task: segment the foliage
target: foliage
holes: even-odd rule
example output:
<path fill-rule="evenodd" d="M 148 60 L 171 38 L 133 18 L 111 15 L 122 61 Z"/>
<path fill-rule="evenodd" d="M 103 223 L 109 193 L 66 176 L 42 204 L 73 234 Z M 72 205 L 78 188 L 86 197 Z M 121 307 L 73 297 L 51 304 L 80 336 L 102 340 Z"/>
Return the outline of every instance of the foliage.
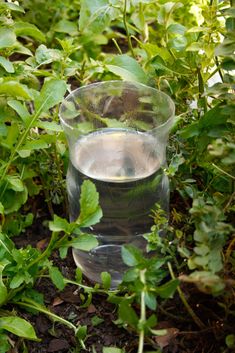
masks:
<path fill-rule="evenodd" d="M 126 0 L 122 2 L 115 0 L 57 0 L 49 3 L 44 0 L 26 0 L 19 2 L 8 1 L 0 3 L 0 232 L 0 304 L 4 311 L 0 313 L 0 352 L 7 352 L 10 348 L 9 332 L 26 339 L 37 339 L 31 324 L 16 315 L 18 307 L 43 313 L 73 329 L 79 346 L 84 348 L 87 334 L 85 325 L 77 327 L 47 310 L 39 293 L 35 293 L 33 287 L 40 276 L 49 276 L 59 291 L 72 282 L 82 287 L 88 295 L 85 307 L 92 299 L 92 293 L 99 292 L 108 294 L 108 300 L 117 304 L 119 317 L 117 324 L 135 331 L 139 334 L 139 353 L 143 352 L 144 335 L 160 335 L 165 333 L 155 329 L 157 319 L 156 310 L 163 299 L 171 298 L 177 288 L 181 298 L 179 282 L 194 283 L 202 292 L 219 297 L 226 314 L 230 310 L 234 286 L 235 257 L 234 246 L 234 173 L 235 151 L 234 128 L 235 104 L 234 94 L 235 46 L 235 1 L 208 1 Z M 68 162 L 68 153 L 64 135 L 58 121 L 58 105 L 66 93 L 77 87 L 91 82 L 111 79 L 119 79 L 140 82 L 162 90 L 174 99 L 176 106 L 176 118 L 171 134 L 168 156 L 169 166 L 164 169 L 171 181 L 171 193 L 177 201 L 171 206 L 170 225 L 161 209 L 153 210 L 154 227 L 144 236 L 148 241 L 147 250 L 158 250 L 161 258 L 146 259 L 138 250 L 128 246 L 123 248 L 123 261 L 131 268 L 125 273 L 120 289 L 126 292 L 109 293 L 110 277 L 108 273 L 102 273 L 102 286 L 86 287 L 83 283 L 78 269 L 76 282 L 67 280 L 49 258 L 54 249 L 59 249 L 61 259 L 65 257 L 70 246 L 87 251 L 96 246 L 97 240 L 89 234 L 82 233 L 81 227 L 90 226 L 98 222 L 102 215 L 95 186 L 88 182 L 84 183 L 80 200 L 81 212 L 76 222 L 71 223 L 55 214 L 65 215 L 67 207 L 64 177 Z M 43 251 L 29 245 L 25 248 L 16 248 L 13 238 L 23 233 L 37 221 L 37 212 L 31 208 L 33 200 L 41 200 L 46 205 L 51 221 L 47 222 L 51 235 L 50 242 Z M 234 333 L 227 330 L 223 349 L 234 347 Z M 168 280 L 170 262 L 179 278 Z M 121 352 L 122 348 L 104 347 L 104 352 Z M 9 304 L 15 306 L 12 312 L 5 310 Z M 167 236 L 160 236 L 163 228 Z M 185 304 L 191 316 L 196 317 Z M 148 318 L 146 308 L 152 313 Z"/>

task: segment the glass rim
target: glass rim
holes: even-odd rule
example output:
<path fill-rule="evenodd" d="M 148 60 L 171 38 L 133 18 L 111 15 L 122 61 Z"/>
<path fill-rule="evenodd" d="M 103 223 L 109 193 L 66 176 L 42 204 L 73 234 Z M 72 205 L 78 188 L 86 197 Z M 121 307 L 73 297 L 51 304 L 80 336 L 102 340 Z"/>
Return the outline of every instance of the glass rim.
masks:
<path fill-rule="evenodd" d="M 91 83 L 90 84 L 79 87 L 70 92 L 63 100 L 60 104 L 58 116 L 59 115 L 60 122 L 72 131 L 76 130 L 76 128 L 72 126 L 73 125 L 68 123 L 68 122 L 73 119 L 64 119 L 62 111 L 65 102 L 67 102 L 73 98 L 77 93 L 93 89 L 97 86 L 103 86 L 111 84 L 118 85 L 123 85 L 129 86 L 127 85 L 131 86 L 126 88 L 134 91 L 138 91 L 138 87 L 141 87 L 148 91 L 153 93 L 153 97 L 155 93 L 155 95 L 159 95 L 165 98 L 166 100 L 169 104 L 171 109 L 171 113 L 165 122 L 164 122 L 158 126 L 148 130 L 145 132 L 149 132 L 152 131 L 157 128 L 161 128 L 168 124 L 173 118 L 175 114 L 175 104 L 172 98 L 167 94 L 153 87 L 145 85 L 145 84 L 134 81 L 111 80 L 107 80 L 109 81 L 102 81 Z"/>

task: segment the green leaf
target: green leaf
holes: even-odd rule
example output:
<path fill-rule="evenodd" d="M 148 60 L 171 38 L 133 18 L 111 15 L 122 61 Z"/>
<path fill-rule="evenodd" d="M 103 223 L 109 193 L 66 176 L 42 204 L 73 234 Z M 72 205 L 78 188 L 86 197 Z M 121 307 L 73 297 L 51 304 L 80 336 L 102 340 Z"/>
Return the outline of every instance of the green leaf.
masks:
<path fill-rule="evenodd" d="M 35 56 L 36 62 L 40 65 L 38 66 L 48 64 L 55 61 L 60 61 L 62 60 L 62 56 L 61 52 L 57 49 L 48 49 L 45 45 L 41 44 L 37 49 L 35 53 Z"/>
<path fill-rule="evenodd" d="M 125 352 L 121 349 L 116 347 L 103 347 L 103 353 L 123 353 Z"/>
<path fill-rule="evenodd" d="M 49 224 L 49 229 L 54 232 L 58 232 L 63 231 L 68 234 L 70 234 L 70 224 L 67 220 L 56 215 L 54 215 L 54 217 L 53 221 L 50 221 Z"/>
<path fill-rule="evenodd" d="M 36 150 L 45 149 L 49 147 L 48 143 L 41 139 L 37 140 L 28 141 L 17 151 L 19 155 L 23 158 L 25 158 L 29 156 L 31 152 L 31 151 Z"/>
<path fill-rule="evenodd" d="M 111 275 L 107 272 L 102 272 L 101 275 L 102 285 L 104 289 L 109 289 L 111 285 Z"/>
<path fill-rule="evenodd" d="M 12 11 L 15 11 L 23 13 L 25 12 L 23 8 L 17 4 L 8 2 L 6 3 L 4 3 L 0 4 L 0 8 L 6 8 Z"/>
<path fill-rule="evenodd" d="M 80 326 L 77 331 L 76 334 L 76 338 L 78 338 L 80 340 L 84 340 L 86 338 L 87 332 L 87 326 Z"/>
<path fill-rule="evenodd" d="M 94 327 L 99 325 L 100 323 L 104 322 L 104 319 L 101 318 L 96 315 L 92 317 L 91 320 L 92 326 L 94 326 Z"/>
<path fill-rule="evenodd" d="M 76 34 L 77 32 L 77 27 L 76 23 L 65 19 L 61 19 L 56 25 L 55 24 L 54 31 L 62 33 L 66 33 L 72 35 Z"/>
<path fill-rule="evenodd" d="M 0 340 L 1 344 L 0 349 L 0 353 L 5 353 L 9 352 L 9 351 L 11 347 L 11 345 L 10 345 L 8 336 L 1 332 L 0 333 Z"/>
<path fill-rule="evenodd" d="M 5 81 L 0 84 L 0 95 L 2 94 L 14 97 L 19 97 L 31 100 L 32 98 L 29 90 L 27 86 L 19 83 L 15 81 Z"/>
<path fill-rule="evenodd" d="M 138 323 L 139 320 L 137 315 L 133 308 L 125 301 L 122 301 L 119 306 L 118 314 L 122 321 L 123 321 L 132 327 L 135 328 L 137 327 Z"/>
<path fill-rule="evenodd" d="M 95 236 L 94 236 L 90 234 L 82 234 L 77 237 L 72 237 L 74 238 L 70 241 L 65 243 L 65 246 L 72 246 L 73 248 L 85 251 L 89 251 L 94 248 L 98 246 L 98 242 Z"/>
<path fill-rule="evenodd" d="M 41 90 L 40 94 L 35 100 L 35 106 L 37 111 L 41 110 L 43 112 L 49 111 L 48 110 L 61 102 L 65 93 L 67 89 L 67 85 L 66 84 L 63 80 L 52 79 L 50 80 L 45 82 Z"/>
<path fill-rule="evenodd" d="M 3 215 L 4 213 L 4 207 L 2 203 L 0 201 L 0 214 Z"/>
<path fill-rule="evenodd" d="M 7 177 L 7 181 L 9 184 L 9 188 L 15 191 L 20 192 L 24 190 L 24 185 L 20 178 L 16 176 L 12 175 L 8 175 Z"/>
<path fill-rule="evenodd" d="M 49 266 L 49 274 L 51 279 L 53 283 L 59 290 L 63 290 L 65 286 L 64 278 L 62 274 L 58 268 L 59 267 L 53 266 Z"/>
<path fill-rule="evenodd" d="M 179 280 L 177 279 L 173 279 L 166 283 L 161 286 L 160 286 L 156 288 L 156 292 L 160 295 L 161 298 L 168 298 L 172 297 L 179 284 Z"/>
<path fill-rule="evenodd" d="M 39 41 L 44 42 L 46 41 L 45 35 L 34 25 L 30 23 L 24 22 L 19 22 L 21 21 L 17 22 L 14 25 L 15 34 L 18 36 L 29 36 Z"/>
<path fill-rule="evenodd" d="M 30 323 L 23 319 L 19 317 L 13 316 L 2 317 L 4 316 L 0 317 L 0 329 L 3 329 L 8 331 L 20 337 L 25 338 L 31 340 L 39 340 L 36 335 L 35 331 L 33 327 Z"/>
<path fill-rule="evenodd" d="M 0 64 L 5 70 L 6 71 L 9 73 L 13 73 L 15 72 L 14 67 L 11 61 L 10 61 L 2 56 L 0 56 Z"/>
<path fill-rule="evenodd" d="M 57 122 L 51 121 L 52 122 L 48 121 L 38 121 L 37 124 L 38 127 L 46 130 L 57 132 L 61 132 L 62 130 L 61 124 L 60 126 Z"/>
<path fill-rule="evenodd" d="M 90 181 L 89 180 L 85 180 L 82 185 L 81 189 L 80 204 L 80 210 L 81 208 L 80 214 L 76 223 L 83 227 L 88 227 L 95 224 L 101 219 L 102 215 L 102 211 L 99 205 L 99 195 L 94 184 Z"/>
<path fill-rule="evenodd" d="M 144 297 L 145 299 L 145 303 L 148 308 L 152 310 L 156 310 L 157 306 L 157 302 L 155 294 L 150 292 L 146 292 Z"/>
<path fill-rule="evenodd" d="M 7 264 L 4 264 L 0 263 L 0 307 L 4 304 L 7 298 L 8 292 L 6 287 L 3 282 L 2 278 L 2 274 L 5 266 Z"/>
<path fill-rule="evenodd" d="M 16 36 L 13 30 L 8 28 L 0 28 L 0 49 L 7 48 L 13 46 L 16 42 Z"/>
<path fill-rule="evenodd" d="M 25 124 L 27 125 L 31 116 L 28 111 L 26 107 L 19 101 L 15 100 L 8 100 L 7 104 L 13 109 L 15 110 Z"/>
<path fill-rule="evenodd" d="M 127 55 L 123 54 L 124 55 L 119 55 L 114 57 L 110 60 L 109 61 L 106 66 L 108 70 L 112 72 L 116 75 L 121 77 L 124 80 L 138 82 L 146 84 L 148 82 L 148 78 L 142 68 L 136 60 L 132 58 Z"/>
<path fill-rule="evenodd" d="M 119 16 L 120 10 L 113 6 L 114 5 L 118 6 L 120 0 L 112 0 L 112 3 L 108 0 L 92 0 L 94 1 L 86 0 L 81 0 L 81 4 L 79 22 L 79 27 L 80 31 L 91 31 L 94 33 L 102 33 L 105 28 L 110 25 L 110 22 Z"/>
<path fill-rule="evenodd" d="M 143 261 L 143 256 L 140 250 L 137 248 L 131 245 L 124 245 L 121 250 L 122 258 L 125 264 L 129 266 L 135 266 L 139 264 Z"/>

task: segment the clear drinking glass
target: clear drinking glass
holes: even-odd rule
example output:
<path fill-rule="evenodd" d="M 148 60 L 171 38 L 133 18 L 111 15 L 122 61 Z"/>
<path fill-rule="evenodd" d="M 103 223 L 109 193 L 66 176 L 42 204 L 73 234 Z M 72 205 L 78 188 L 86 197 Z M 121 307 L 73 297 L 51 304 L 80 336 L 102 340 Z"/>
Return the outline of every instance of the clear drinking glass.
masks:
<path fill-rule="evenodd" d="M 116 287 L 120 281 L 126 268 L 122 261 L 121 254 L 121 247 L 125 244 L 131 244 L 144 250 L 147 242 L 142 235 L 149 231 L 153 221 L 150 216 L 151 210 L 157 202 L 168 213 L 169 195 L 168 177 L 162 173 L 167 161 L 165 153 L 169 130 L 172 125 L 174 114 L 174 103 L 167 95 L 155 89 L 138 83 L 117 81 L 108 81 L 92 84 L 76 89 L 62 102 L 60 110 L 60 119 L 68 140 L 70 160 L 67 176 L 67 188 L 69 203 L 70 220 L 74 221 L 79 215 L 79 201 L 81 185 L 84 180 L 89 179 L 96 185 L 103 214 L 100 223 L 85 231 L 91 233 L 97 237 L 99 245 L 89 252 L 73 249 L 74 260 L 88 278 L 95 282 L 100 282 L 100 273 L 106 271 L 110 273 L 112 278 L 112 287 Z"/>

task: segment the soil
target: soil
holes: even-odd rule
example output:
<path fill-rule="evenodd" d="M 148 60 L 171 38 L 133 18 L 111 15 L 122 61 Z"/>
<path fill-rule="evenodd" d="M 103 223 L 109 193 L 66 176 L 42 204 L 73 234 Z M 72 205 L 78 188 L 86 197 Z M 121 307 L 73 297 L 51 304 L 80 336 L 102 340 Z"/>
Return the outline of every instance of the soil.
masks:
<path fill-rule="evenodd" d="M 35 289 L 43 294 L 45 303 L 49 310 L 77 325 L 86 325 L 88 332 L 85 342 L 85 348 L 77 347 L 73 331 L 60 323 L 52 322 L 46 315 L 29 313 L 24 309 L 19 309 L 18 314 L 32 323 L 41 342 L 24 341 L 29 353 L 46 353 L 50 352 L 67 353 L 103 352 L 103 347 L 116 347 L 121 348 L 127 353 L 138 352 L 138 335 L 134 332 L 127 328 L 120 327 L 117 322 L 117 307 L 107 301 L 105 295 L 93 294 L 92 301 L 87 307 L 81 307 L 87 294 L 80 288 L 73 285 L 67 285 L 63 291 L 59 292 L 49 279 L 41 279 L 36 284 Z M 149 336 L 146 341 L 145 352 L 179 353 L 221 353 L 221 347 L 225 346 L 226 331 L 231 333 L 235 323 L 234 316 L 226 316 L 222 307 L 218 305 L 220 301 L 219 297 L 215 298 L 209 295 L 199 292 L 194 286 L 184 285 L 182 289 L 191 307 L 200 318 L 205 327 L 199 329 L 188 313 L 177 294 L 172 299 L 162 303 L 157 309 L 158 324 L 156 329 L 167 328 L 167 334 L 163 337 Z M 23 247 L 29 244 L 41 248 L 46 245 L 51 235 L 44 221 L 52 218 L 45 208 L 37 209 L 37 221 L 20 236 L 13 239 L 18 247 Z M 65 260 L 61 260 L 57 252 L 53 252 L 50 260 L 59 267 L 65 277 L 73 280 L 76 267 L 70 251 Z M 22 342 L 15 337 L 11 337 L 15 343 L 14 348 L 8 353 L 18 353 L 17 347 Z M 85 285 L 90 283 L 85 279 Z"/>

